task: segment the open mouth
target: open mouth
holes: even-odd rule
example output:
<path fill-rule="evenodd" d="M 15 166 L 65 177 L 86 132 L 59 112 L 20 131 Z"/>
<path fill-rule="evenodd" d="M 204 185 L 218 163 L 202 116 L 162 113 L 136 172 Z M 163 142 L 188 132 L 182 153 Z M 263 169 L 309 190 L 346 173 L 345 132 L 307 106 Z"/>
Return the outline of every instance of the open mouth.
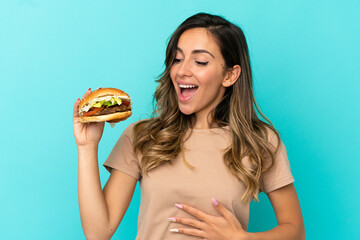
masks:
<path fill-rule="evenodd" d="M 180 91 L 180 95 L 185 98 L 188 99 L 186 98 L 191 98 L 195 93 L 197 91 L 198 87 L 197 85 L 189 85 L 179 84 Z"/>

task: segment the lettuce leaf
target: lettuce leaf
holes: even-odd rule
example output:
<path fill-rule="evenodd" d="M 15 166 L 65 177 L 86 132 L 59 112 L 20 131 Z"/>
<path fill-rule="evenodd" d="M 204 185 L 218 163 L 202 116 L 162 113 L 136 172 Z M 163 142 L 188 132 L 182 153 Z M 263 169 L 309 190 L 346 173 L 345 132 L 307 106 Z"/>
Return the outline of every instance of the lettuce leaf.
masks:
<path fill-rule="evenodd" d="M 106 101 L 106 100 L 97 101 L 91 106 L 94 107 L 99 108 L 103 106 L 109 107 L 112 106 L 117 105 L 121 105 L 122 101 L 120 98 L 116 97 L 111 97 L 110 99 Z"/>

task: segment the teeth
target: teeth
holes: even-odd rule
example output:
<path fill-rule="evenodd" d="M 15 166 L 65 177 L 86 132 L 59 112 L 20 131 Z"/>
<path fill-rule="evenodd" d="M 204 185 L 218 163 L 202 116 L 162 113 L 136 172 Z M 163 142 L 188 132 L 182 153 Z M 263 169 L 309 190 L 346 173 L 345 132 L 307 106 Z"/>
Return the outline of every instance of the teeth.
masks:
<path fill-rule="evenodd" d="M 182 88 L 194 88 L 198 86 L 194 85 L 187 85 L 179 84 L 179 87 Z"/>

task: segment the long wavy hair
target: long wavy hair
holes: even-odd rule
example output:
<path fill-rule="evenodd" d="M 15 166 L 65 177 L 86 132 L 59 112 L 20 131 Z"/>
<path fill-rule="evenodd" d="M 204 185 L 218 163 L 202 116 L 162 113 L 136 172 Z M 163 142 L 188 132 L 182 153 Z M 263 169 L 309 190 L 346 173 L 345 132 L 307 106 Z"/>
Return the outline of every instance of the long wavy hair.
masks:
<path fill-rule="evenodd" d="M 170 77 L 170 69 L 174 63 L 178 41 L 184 31 L 194 28 L 205 28 L 216 39 L 221 51 L 227 69 L 237 65 L 241 66 L 241 73 L 235 84 L 227 88 L 221 102 L 211 111 L 212 123 L 220 127 L 229 126 L 232 143 L 224 153 L 223 160 L 230 172 L 246 185 L 246 190 L 241 199 L 246 201 L 254 198 L 257 202 L 260 184 L 260 178 L 263 173 L 272 167 L 279 147 L 271 144 L 269 140 L 269 131 L 275 133 L 279 144 L 280 140 L 279 134 L 270 121 L 260 110 L 255 100 L 253 91 L 251 70 L 248 49 L 245 37 L 241 29 L 237 26 L 219 16 L 202 13 L 198 13 L 185 20 L 175 31 L 170 38 L 166 51 L 165 70 L 157 79 L 158 85 L 154 97 L 156 103 L 151 118 L 138 122 L 134 128 L 134 150 L 141 152 L 142 156 L 141 162 L 143 174 L 147 173 L 161 164 L 170 163 L 182 152 L 187 131 L 192 129 L 195 122 L 195 115 L 184 115 L 179 109 L 176 92 Z M 252 167 L 246 166 L 242 160 L 247 156 L 250 161 Z M 265 119 L 267 123 L 259 119 L 256 111 Z M 191 167 L 185 160 L 187 166 Z"/>

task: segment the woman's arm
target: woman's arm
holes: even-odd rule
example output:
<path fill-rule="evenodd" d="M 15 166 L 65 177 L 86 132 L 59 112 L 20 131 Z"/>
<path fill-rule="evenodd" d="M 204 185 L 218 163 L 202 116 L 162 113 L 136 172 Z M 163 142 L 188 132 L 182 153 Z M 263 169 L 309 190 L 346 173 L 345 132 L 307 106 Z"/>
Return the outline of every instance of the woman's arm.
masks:
<path fill-rule="evenodd" d="M 265 232 L 249 233 L 249 239 L 260 239 L 293 240 L 300 240 L 305 239 L 305 231 L 304 224 L 299 202 L 295 188 L 293 184 L 290 184 L 267 194 L 274 209 L 278 224 L 278 226 L 270 230 Z"/>
<path fill-rule="evenodd" d="M 197 218 L 198 219 L 170 216 L 169 221 L 178 223 L 192 227 L 193 228 L 182 227 L 170 230 L 171 232 L 189 235 L 211 240 L 215 239 L 248 240 L 256 239 L 287 240 L 300 240 L 305 239 L 305 233 L 303 221 L 299 203 L 293 183 L 267 194 L 274 208 L 278 223 L 278 226 L 271 230 L 265 232 L 249 233 L 244 231 L 240 223 L 233 213 L 222 204 L 214 199 L 212 201 L 213 205 L 221 216 L 213 216 L 191 206 L 184 204 L 176 204 L 175 206 Z"/>
<path fill-rule="evenodd" d="M 133 195 L 137 180 L 134 178 L 119 171 L 113 170 L 111 175 L 103 191 L 101 185 L 98 166 L 98 145 L 103 133 L 104 123 L 94 123 L 84 124 L 79 121 L 79 110 L 80 98 L 74 103 L 73 120 L 73 129 L 78 151 L 78 197 L 81 221 L 84 233 L 87 239 L 110 239 L 113 234 L 120 223 L 128 207 Z M 92 92 L 89 88 L 82 98 L 84 98 Z"/>
<path fill-rule="evenodd" d="M 119 225 L 131 201 L 137 181 L 136 179 L 126 174 L 116 170 L 112 170 L 110 177 L 103 190 L 101 188 L 100 180 L 97 161 L 97 148 L 89 148 L 79 148 L 78 191 L 79 203 L 81 222 L 86 239 L 110 239 Z"/>
<path fill-rule="evenodd" d="M 112 236 L 122 220 L 125 214 L 132 199 L 133 195 L 136 185 L 137 181 L 135 178 L 128 175 L 118 170 L 112 169 L 111 171 L 111 175 L 103 190 L 109 211 L 109 220 L 110 232 L 111 236 Z"/>

